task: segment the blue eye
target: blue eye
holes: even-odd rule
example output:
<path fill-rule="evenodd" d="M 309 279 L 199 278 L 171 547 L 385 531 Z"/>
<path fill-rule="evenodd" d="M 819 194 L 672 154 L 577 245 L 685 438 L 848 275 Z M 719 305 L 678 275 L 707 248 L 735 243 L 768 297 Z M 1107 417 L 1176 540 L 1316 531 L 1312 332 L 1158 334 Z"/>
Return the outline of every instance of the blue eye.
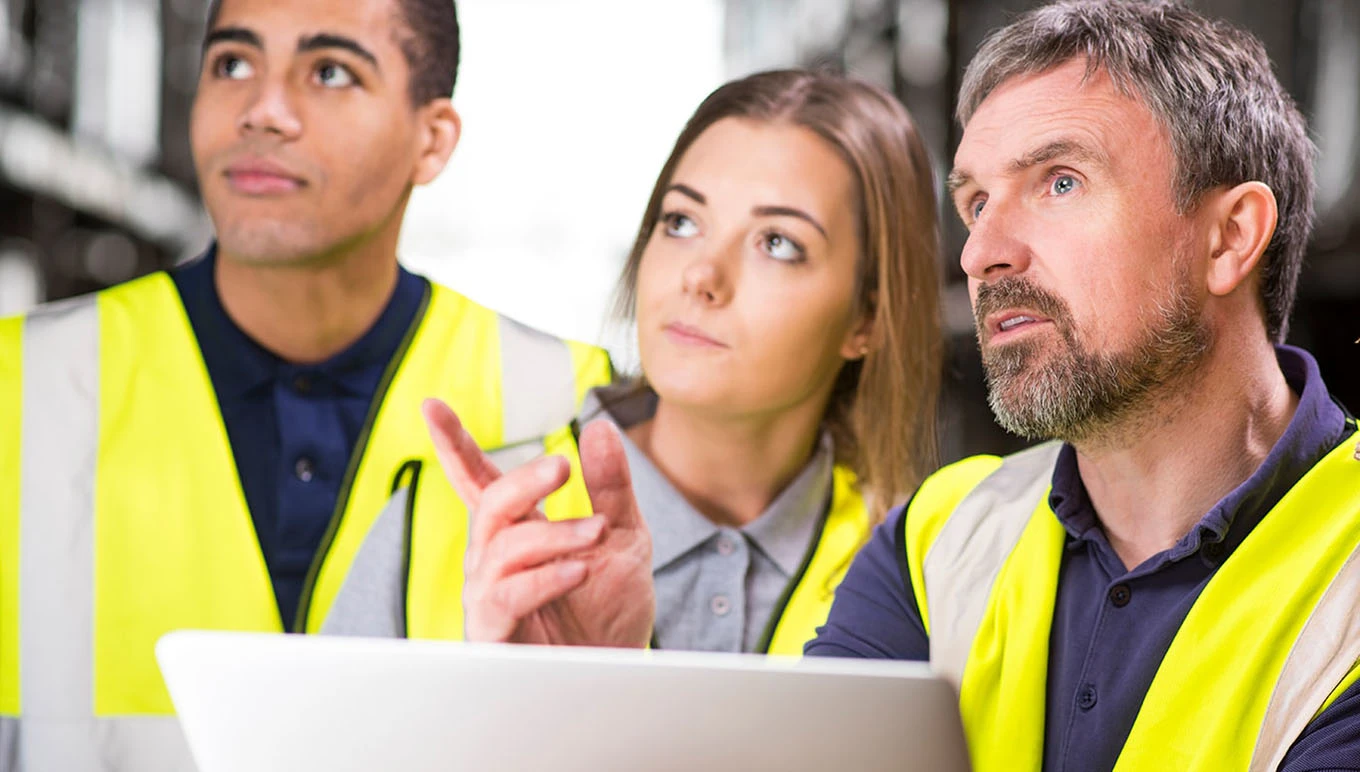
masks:
<path fill-rule="evenodd" d="M 1050 186 L 1050 191 L 1055 195 L 1064 195 L 1070 192 L 1076 188 L 1078 184 L 1076 178 L 1071 175 L 1063 174 L 1054 178 Z"/>
<path fill-rule="evenodd" d="M 985 205 L 985 199 L 979 199 L 970 204 L 970 214 L 973 220 L 976 220 L 981 214 Z"/>
<path fill-rule="evenodd" d="M 663 216 L 662 220 L 666 235 L 677 238 L 690 238 L 698 233 L 698 226 L 691 218 L 679 213 L 669 213 Z"/>

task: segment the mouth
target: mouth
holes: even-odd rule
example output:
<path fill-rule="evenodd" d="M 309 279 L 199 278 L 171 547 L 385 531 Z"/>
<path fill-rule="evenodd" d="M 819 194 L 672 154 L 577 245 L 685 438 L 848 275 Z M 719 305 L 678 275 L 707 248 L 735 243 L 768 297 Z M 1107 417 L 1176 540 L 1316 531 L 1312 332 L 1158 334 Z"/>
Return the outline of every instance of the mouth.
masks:
<path fill-rule="evenodd" d="M 1035 329 L 1052 323 L 1052 320 L 1036 313 L 1026 311 L 1008 310 L 990 315 L 987 320 L 986 325 L 989 341 L 994 341 L 999 338 L 1004 338 L 1008 339 L 1025 331 Z"/>
<path fill-rule="evenodd" d="M 727 345 L 710 336 L 698 328 L 677 322 L 664 326 L 663 331 L 668 339 L 677 344 L 684 346 L 700 348 L 728 348 Z"/>
<path fill-rule="evenodd" d="M 254 197 L 269 197 L 285 195 L 295 192 L 307 186 L 306 181 L 283 166 L 275 162 L 263 159 L 248 159 L 231 164 L 225 171 L 224 175 L 230 187 L 239 194 Z"/>

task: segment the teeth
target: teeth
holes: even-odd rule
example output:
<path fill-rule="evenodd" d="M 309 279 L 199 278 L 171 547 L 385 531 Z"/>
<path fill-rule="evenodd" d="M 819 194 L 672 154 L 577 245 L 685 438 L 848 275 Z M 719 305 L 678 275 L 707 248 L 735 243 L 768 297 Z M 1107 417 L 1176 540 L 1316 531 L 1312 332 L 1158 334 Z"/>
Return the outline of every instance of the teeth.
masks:
<path fill-rule="evenodd" d="M 1017 316 L 1000 323 L 1000 330 L 1005 331 L 1009 330 L 1021 324 L 1036 321 L 1032 318 L 1027 316 Z"/>

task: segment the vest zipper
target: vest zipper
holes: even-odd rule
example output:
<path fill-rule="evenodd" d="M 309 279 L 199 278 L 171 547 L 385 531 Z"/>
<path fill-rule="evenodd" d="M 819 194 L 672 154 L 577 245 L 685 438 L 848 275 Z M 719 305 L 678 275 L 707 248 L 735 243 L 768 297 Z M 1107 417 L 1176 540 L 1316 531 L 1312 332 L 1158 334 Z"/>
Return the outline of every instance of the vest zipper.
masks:
<path fill-rule="evenodd" d="M 431 300 L 432 288 L 427 281 L 423 296 L 416 314 L 397 350 L 389 362 L 372 400 L 365 421 L 350 457 L 333 513 L 326 530 L 305 577 L 292 632 L 305 634 L 317 578 L 328 555 L 345 514 L 355 479 L 374 425 L 384 403 L 388 391 L 409 350 L 416 333 L 422 325 Z"/>

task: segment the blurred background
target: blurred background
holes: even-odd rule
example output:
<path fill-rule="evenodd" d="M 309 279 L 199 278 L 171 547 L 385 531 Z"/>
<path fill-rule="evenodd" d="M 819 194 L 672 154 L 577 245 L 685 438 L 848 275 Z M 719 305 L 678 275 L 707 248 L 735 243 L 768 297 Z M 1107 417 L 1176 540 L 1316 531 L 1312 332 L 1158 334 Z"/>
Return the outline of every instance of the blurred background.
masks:
<path fill-rule="evenodd" d="M 837 68 L 889 87 L 909 106 L 930 145 L 940 180 L 959 140 L 952 104 L 963 69 L 985 34 L 1035 3 L 1022 0 L 459 0 L 464 52 L 455 101 L 465 121 L 465 136 L 442 179 L 417 193 L 410 207 L 401 250 L 406 265 L 507 314 L 554 333 L 607 345 L 625 368 L 636 362 L 628 331 L 608 319 L 613 287 L 652 184 L 684 120 L 707 93 L 726 79 L 773 67 L 807 65 Z M 0 317 L 190 260 L 208 245 L 212 231 L 197 202 L 186 124 L 197 75 L 207 0 L 0 0 Z M 1196 0 L 1195 7 L 1250 29 L 1265 41 L 1280 78 L 1303 107 L 1320 148 L 1318 222 L 1292 325 L 1291 341 L 1314 351 L 1336 396 L 1360 409 L 1360 164 L 1360 3 L 1355 0 Z M 942 434 L 946 461 L 974 452 L 1004 452 L 1022 445 L 996 428 L 988 411 L 958 255 L 965 234 L 953 215 L 945 211 L 946 322 L 950 339 Z"/>

